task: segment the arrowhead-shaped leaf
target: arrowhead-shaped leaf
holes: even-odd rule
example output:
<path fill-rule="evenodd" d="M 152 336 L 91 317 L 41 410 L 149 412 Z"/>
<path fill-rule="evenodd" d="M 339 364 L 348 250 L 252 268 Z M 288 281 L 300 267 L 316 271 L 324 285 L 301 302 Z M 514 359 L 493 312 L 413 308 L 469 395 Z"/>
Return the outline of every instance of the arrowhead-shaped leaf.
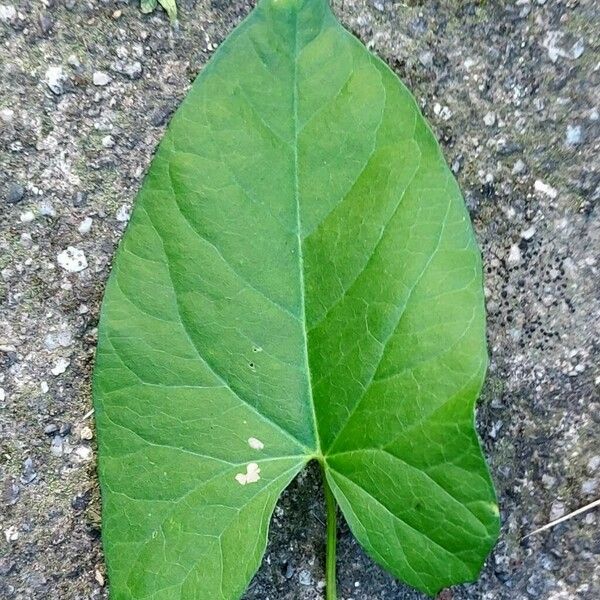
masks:
<path fill-rule="evenodd" d="M 414 99 L 385 64 L 371 54 L 337 23 L 324 0 L 264 0 L 227 40 L 201 74 L 171 124 L 150 169 L 114 263 L 102 310 L 94 391 L 100 443 L 100 473 L 103 496 L 103 534 L 113 600 L 228 600 L 239 598 L 262 559 L 270 515 L 281 492 L 310 459 L 320 460 L 327 480 L 354 534 L 371 556 L 399 578 L 428 593 L 475 578 L 498 533 L 498 514 L 493 490 L 474 428 L 473 409 L 486 369 L 485 323 L 480 257 L 460 192 Z"/>

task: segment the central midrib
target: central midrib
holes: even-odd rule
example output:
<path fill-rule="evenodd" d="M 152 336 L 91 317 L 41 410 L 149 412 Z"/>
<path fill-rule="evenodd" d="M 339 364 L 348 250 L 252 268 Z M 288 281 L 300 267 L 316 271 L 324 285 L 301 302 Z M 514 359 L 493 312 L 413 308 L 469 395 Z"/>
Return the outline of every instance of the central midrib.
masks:
<path fill-rule="evenodd" d="M 299 90 L 298 81 L 298 63 L 299 53 L 298 18 L 299 10 L 297 6 L 294 11 L 294 18 L 293 27 L 294 31 L 293 66 L 293 90 L 292 105 L 293 127 L 293 142 L 292 146 L 294 179 L 294 193 L 296 213 L 296 224 L 298 267 L 300 283 L 300 319 L 302 328 L 304 360 L 307 377 L 307 381 L 315 445 L 315 454 L 318 459 L 322 460 L 322 454 L 312 384 L 312 377 L 308 353 L 308 338 L 306 321 L 304 266 L 302 240 L 302 225 L 300 201 L 299 176 L 298 145 L 299 134 L 298 115 Z"/>

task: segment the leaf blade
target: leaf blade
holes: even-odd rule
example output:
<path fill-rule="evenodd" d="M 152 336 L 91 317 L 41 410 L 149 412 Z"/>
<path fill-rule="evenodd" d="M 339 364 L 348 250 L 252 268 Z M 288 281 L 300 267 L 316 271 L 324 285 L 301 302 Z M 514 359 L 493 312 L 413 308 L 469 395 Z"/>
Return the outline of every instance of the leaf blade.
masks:
<path fill-rule="evenodd" d="M 113 592 L 124 598 L 239 597 L 263 553 L 268 520 L 279 493 L 310 458 L 323 459 L 327 478 L 356 536 L 370 554 L 400 578 L 427 592 L 474 577 L 495 539 L 498 525 L 494 494 L 473 425 L 473 407 L 486 371 L 485 324 L 479 254 L 460 193 L 414 100 L 392 72 L 340 26 L 323 0 L 265 0 L 219 49 L 176 114 L 152 164 L 115 263 L 104 300 L 94 390 L 100 430 L 100 472 L 105 503 L 105 543 Z M 225 569 L 230 554 L 211 542 L 209 524 L 193 529 L 223 497 L 246 517 L 229 528 L 239 562 Z M 162 534 L 164 543 L 138 541 L 138 559 L 120 566 L 117 548 L 132 532 L 119 531 L 121 522 L 136 523 L 132 533 Z M 406 514 L 393 497 L 413 498 L 415 490 L 429 498 L 417 512 Z M 161 507 L 186 494 L 195 501 L 165 517 L 168 533 L 162 531 Z M 260 465 L 261 480 L 245 485 L 243 466 Z M 391 537 L 375 535 L 382 519 L 390 525 Z M 136 503 L 152 503 L 152 519 L 139 510 Z M 209 535 L 197 549 L 189 541 L 195 535 Z M 442 520 L 448 526 L 446 533 L 427 529 Z M 471 473 L 467 491 L 455 485 Z M 440 452 L 452 434 L 457 443 Z M 251 438 L 264 445 L 264 451 L 251 447 Z M 388 481 L 390 472 L 405 484 Z"/>

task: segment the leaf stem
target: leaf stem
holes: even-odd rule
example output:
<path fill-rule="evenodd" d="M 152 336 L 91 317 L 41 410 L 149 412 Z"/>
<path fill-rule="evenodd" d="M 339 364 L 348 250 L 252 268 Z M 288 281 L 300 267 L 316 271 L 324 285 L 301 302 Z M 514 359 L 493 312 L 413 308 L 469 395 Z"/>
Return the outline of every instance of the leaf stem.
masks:
<path fill-rule="evenodd" d="M 326 600 L 336 600 L 337 596 L 336 589 L 336 555 L 337 533 L 337 505 L 333 494 L 327 481 L 325 474 L 323 474 L 327 517 L 327 536 L 326 559 Z"/>

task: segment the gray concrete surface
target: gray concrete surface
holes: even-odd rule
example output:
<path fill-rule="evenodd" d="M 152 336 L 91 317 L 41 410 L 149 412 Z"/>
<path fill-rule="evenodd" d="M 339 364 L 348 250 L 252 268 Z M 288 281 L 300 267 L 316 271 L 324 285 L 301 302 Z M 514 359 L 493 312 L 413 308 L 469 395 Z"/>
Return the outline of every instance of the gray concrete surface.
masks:
<path fill-rule="evenodd" d="M 478 582 L 443 592 L 443 600 L 597 600 L 600 596 L 600 513 L 593 511 L 521 542 L 525 533 L 600 496 L 599 321 L 600 317 L 599 162 L 600 95 L 599 16 L 595 0 L 441 1 L 336 0 L 334 7 L 344 23 L 395 70 L 413 90 L 436 131 L 465 194 L 485 256 L 492 365 L 477 417 L 498 490 L 503 518 L 502 537 Z M 220 41 L 252 7 L 246 0 L 180 0 L 180 29 L 171 29 L 163 13 L 141 16 L 136 3 L 107 0 L 0 0 L 0 599 L 106 599 L 107 593 L 99 535 L 100 526 L 90 382 L 99 305 L 114 249 L 126 223 L 129 208 L 170 115 Z M 311 470 L 291 485 L 276 510 L 265 562 L 246 595 L 246 600 L 314 600 L 322 597 L 324 533 L 318 474 Z M 363 553 L 342 524 L 339 557 L 340 600 L 390 600 L 422 598 L 385 575 Z M 58 257 L 69 245 L 83 252 L 88 266 L 76 274 L 63 269 Z"/>

